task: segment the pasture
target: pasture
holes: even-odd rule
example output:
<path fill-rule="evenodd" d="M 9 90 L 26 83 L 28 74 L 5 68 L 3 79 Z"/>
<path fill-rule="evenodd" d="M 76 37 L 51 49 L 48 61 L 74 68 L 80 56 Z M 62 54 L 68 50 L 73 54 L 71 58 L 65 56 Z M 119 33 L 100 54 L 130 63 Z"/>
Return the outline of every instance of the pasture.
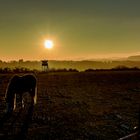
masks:
<path fill-rule="evenodd" d="M 37 73 L 37 85 L 38 87 L 37 104 L 35 105 L 31 124 L 29 125 L 27 139 L 30 140 L 46 139 L 55 140 L 91 140 L 95 139 L 102 140 L 115 140 L 132 132 L 133 132 L 133 127 L 138 125 L 139 110 L 140 102 L 140 71 L 97 71 L 93 72 L 67 72 Z M 4 94 L 9 80 L 13 74 L 0 74 L 0 114 L 2 115 L 5 108 Z"/>

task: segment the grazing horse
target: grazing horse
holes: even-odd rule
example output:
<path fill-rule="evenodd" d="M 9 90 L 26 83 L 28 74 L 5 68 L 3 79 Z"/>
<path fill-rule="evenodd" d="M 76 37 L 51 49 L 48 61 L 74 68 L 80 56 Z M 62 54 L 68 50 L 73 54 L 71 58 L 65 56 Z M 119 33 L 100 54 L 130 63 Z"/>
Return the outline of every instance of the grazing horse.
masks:
<path fill-rule="evenodd" d="M 20 76 L 16 75 L 12 77 L 8 85 L 5 97 L 7 105 L 7 112 L 9 113 L 13 112 L 14 106 L 15 100 L 16 102 L 15 95 L 18 95 L 19 97 L 19 99 L 21 103 L 21 108 L 22 106 L 23 97 L 22 97 L 25 92 L 29 93 L 31 98 L 31 103 L 33 106 L 36 102 L 37 96 L 37 92 L 36 79 L 34 75 L 31 75 L 27 74 L 29 75 Z"/>

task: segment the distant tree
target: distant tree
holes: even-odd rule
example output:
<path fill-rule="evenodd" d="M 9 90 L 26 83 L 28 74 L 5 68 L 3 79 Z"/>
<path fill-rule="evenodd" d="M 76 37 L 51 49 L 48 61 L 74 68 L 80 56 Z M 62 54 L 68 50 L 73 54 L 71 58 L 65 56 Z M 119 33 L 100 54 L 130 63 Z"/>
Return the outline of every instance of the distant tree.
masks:
<path fill-rule="evenodd" d="M 112 68 L 112 70 L 126 70 L 131 69 L 123 65 L 119 65 L 119 66 Z"/>
<path fill-rule="evenodd" d="M 72 72 L 80 72 L 76 69 L 73 69 L 71 68 L 67 71 Z"/>
<path fill-rule="evenodd" d="M 23 63 L 25 61 L 23 59 L 19 59 L 19 63 Z"/>
<path fill-rule="evenodd" d="M 96 70 L 93 69 L 86 69 L 85 72 L 92 72 Z"/>
<path fill-rule="evenodd" d="M 140 70 L 140 68 L 136 67 L 128 67 L 121 65 L 119 66 L 118 66 L 114 68 L 111 69 L 113 70 Z"/>
<path fill-rule="evenodd" d="M 8 68 L 4 68 L 4 72 L 11 72 L 11 69 L 7 67 Z"/>

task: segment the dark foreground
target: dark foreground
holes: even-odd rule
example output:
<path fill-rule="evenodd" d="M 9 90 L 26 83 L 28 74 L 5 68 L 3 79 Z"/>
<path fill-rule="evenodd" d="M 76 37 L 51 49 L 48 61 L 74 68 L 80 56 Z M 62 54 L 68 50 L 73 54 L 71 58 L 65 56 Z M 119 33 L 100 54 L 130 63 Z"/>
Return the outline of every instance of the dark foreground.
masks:
<path fill-rule="evenodd" d="M 140 100 L 140 71 L 99 71 L 95 72 L 79 72 L 72 73 L 68 72 L 64 73 L 61 72 L 57 73 L 37 74 L 38 84 L 38 96 L 37 103 L 34 108 L 33 114 L 29 114 L 32 116 L 32 122 L 27 114 L 24 120 L 23 117 L 27 112 L 27 111 L 18 117 L 19 121 L 23 120 L 22 125 L 28 123 L 26 127 L 26 139 L 31 140 L 94 140 L 116 140 L 121 137 L 133 132 L 133 127 L 138 125 L 139 110 Z M 12 74 L 0 74 L 0 118 L 2 119 L 4 113 L 5 105 L 4 96 L 8 82 Z M 9 129 L 7 128 L 2 128 L 6 130 L 4 131 L 1 130 L 0 136 L 4 135 L 8 130 L 10 136 L 14 129 L 19 129 L 13 126 Z M 8 124 L 3 124 L 4 127 L 9 127 L 8 122 L 5 122 Z M 6 138 L 10 139 L 15 138 L 11 136 Z M 17 112 L 11 117 L 15 118 Z M 14 130 L 16 132 L 19 130 Z M 20 135 L 17 136 L 20 138 Z M 16 126 L 19 124 L 18 122 Z"/>

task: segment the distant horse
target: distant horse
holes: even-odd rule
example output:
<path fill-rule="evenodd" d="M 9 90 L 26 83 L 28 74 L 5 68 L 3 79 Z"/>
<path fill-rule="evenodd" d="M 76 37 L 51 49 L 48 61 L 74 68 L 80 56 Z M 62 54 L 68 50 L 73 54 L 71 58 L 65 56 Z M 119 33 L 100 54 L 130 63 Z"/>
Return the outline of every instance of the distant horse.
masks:
<path fill-rule="evenodd" d="M 31 99 L 31 103 L 33 106 L 36 102 L 37 96 L 37 92 L 36 79 L 34 75 L 28 75 L 20 76 L 16 75 L 12 77 L 8 85 L 5 97 L 7 105 L 7 111 L 8 113 L 13 111 L 16 105 L 15 103 L 16 99 L 15 100 L 15 95 L 18 95 L 19 97 L 19 99 L 21 103 L 21 108 L 22 106 L 23 97 L 23 93 L 27 93 L 26 92 L 30 94 Z"/>

